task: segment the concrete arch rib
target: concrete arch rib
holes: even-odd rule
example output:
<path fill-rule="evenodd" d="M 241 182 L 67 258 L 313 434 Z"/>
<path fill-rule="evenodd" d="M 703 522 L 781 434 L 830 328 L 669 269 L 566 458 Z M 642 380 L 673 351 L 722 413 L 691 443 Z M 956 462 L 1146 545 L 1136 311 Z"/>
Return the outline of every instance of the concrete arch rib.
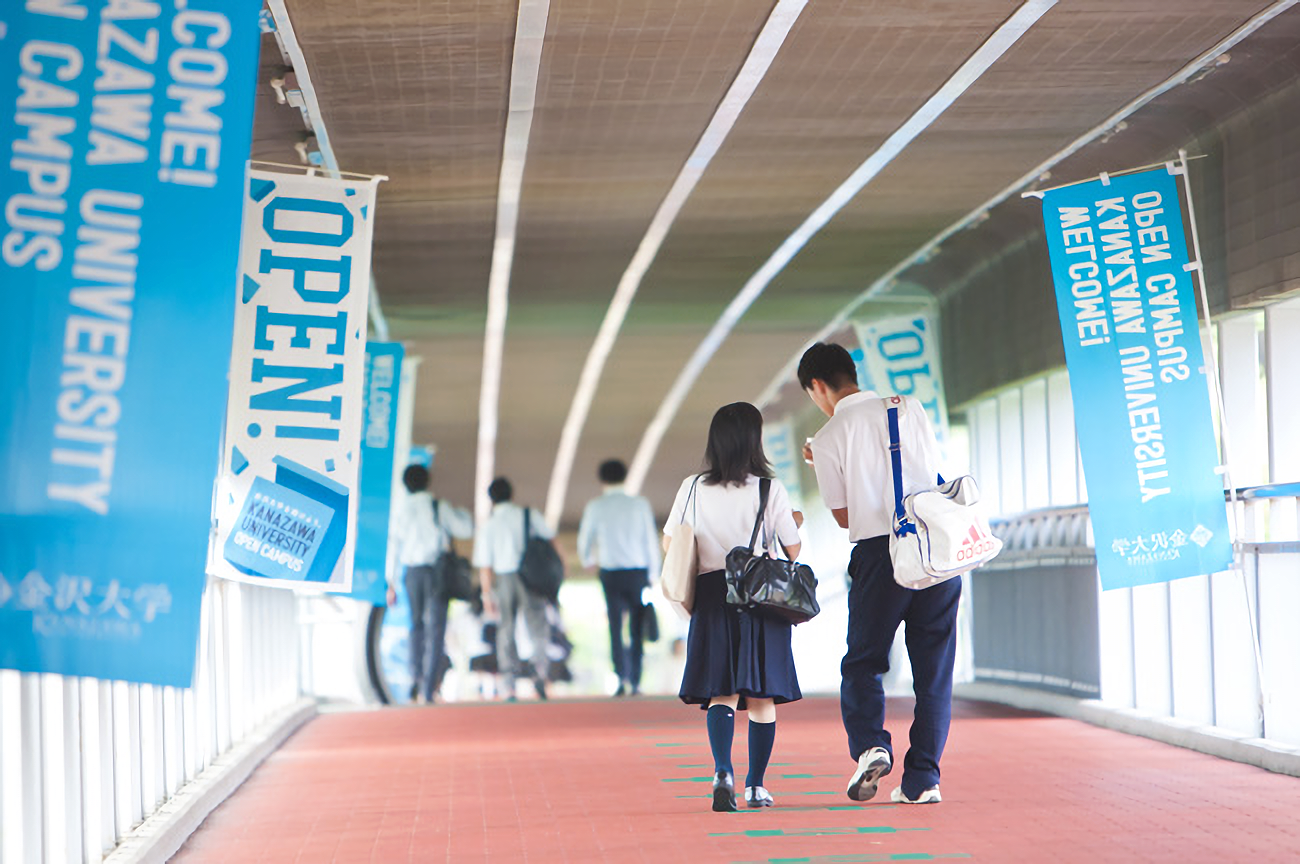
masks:
<path fill-rule="evenodd" d="M 550 524 L 557 525 L 564 506 L 579 442 L 606 363 L 640 285 L 683 207 L 769 69 L 789 33 L 807 4 L 807 0 L 778 0 L 742 66 L 660 205 L 619 282 L 596 337 L 587 356 L 562 432 L 548 491 L 545 515 Z"/>
<path fill-rule="evenodd" d="M 1012 183 L 986 202 L 938 234 L 873 282 L 809 340 L 798 353 L 791 357 L 758 397 L 757 406 L 763 408 L 775 401 L 782 387 L 793 379 L 800 355 L 808 347 L 829 337 L 846 324 L 851 316 L 867 301 L 886 290 L 893 282 L 914 265 L 924 260 L 950 237 L 962 230 L 1066 159 L 1115 128 L 1118 124 L 1163 94 L 1185 82 L 1279 15 L 1299 4 L 1300 0 L 1278 0 L 1243 24 L 1218 43 L 1162 82 L 1143 93 Z"/>
<path fill-rule="evenodd" d="M 549 0 L 520 0 L 510 78 L 509 99 L 497 200 L 495 235 L 489 275 L 487 317 L 485 330 L 474 492 L 476 521 L 481 525 L 489 515 L 490 505 L 486 490 L 494 472 L 505 331 L 508 314 L 509 284 L 514 255 L 524 169 L 534 112 L 541 58 L 550 6 Z"/>
<path fill-rule="evenodd" d="M 1026 0 L 947 80 L 936 92 L 872 153 L 859 166 L 777 249 L 746 283 L 720 316 L 677 377 L 642 438 L 630 467 L 628 486 L 633 491 L 639 490 L 657 453 L 659 446 L 681 405 L 704 369 L 738 322 L 771 282 L 818 232 L 901 152 L 939 117 L 1050 9 L 1058 0 Z"/>

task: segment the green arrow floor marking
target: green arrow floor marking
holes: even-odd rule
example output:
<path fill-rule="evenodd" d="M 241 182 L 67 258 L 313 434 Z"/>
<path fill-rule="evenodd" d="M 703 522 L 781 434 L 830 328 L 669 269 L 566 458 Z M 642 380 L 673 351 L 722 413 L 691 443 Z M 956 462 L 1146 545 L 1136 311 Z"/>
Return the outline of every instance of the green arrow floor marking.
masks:
<path fill-rule="evenodd" d="M 718 832 L 707 835 L 714 837 L 743 836 L 752 837 L 803 837 L 869 834 L 887 834 L 916 831 L 929 831 L 929 828 L 895 828 L 891 826 L 858 826 L 856 827 L 836 827 L 784 830 L 786 829 L 757 829 L 740 832 Z"/>
<path fill-rule="evenodd" d="M 854 854 L 801 857 L 789 857 L 771 858 L 754 861 L 738 861 L 731 864 L 876 864 L 876 862 L 903 861 L 925 861 L 947 859 L 970 858 L 968 853 L 947 853 L 935 855 L 927 853 L 900 853 L 896 854 Z"/>

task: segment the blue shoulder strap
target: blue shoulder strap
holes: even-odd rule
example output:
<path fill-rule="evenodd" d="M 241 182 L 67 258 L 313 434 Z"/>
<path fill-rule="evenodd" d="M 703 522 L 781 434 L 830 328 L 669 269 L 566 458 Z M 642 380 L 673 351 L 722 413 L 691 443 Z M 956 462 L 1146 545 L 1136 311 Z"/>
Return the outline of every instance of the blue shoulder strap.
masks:
<path fill-rule="evenodd" d="M 887 409 L 890 440 L 890 450 L 895 508 L 895 516 L 900 523 L 905 522 L 905 512 L 903 502 L 903 493 L 901 451 L 898 411 L 898 407 L 891 407 Z"/>

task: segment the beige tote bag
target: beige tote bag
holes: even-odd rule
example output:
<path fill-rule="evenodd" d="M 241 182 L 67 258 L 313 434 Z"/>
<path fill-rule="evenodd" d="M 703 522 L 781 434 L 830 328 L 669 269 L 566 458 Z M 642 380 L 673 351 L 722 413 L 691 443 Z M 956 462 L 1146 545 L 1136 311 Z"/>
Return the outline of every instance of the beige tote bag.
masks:
<path fill-rule="evenodd" d="M 674 609 L 685 618 L 693 611 L 696 578 L 698 574 L 698 554 L 693 525 L 685 520 L 686 508 L 692 504 L 695 492 L 695 486 L 700 481 L 697 475 L 685 502 L 681 521 L 669 529 L 670 543 L 661 570 L 661 584 L 664 595 Z"/>

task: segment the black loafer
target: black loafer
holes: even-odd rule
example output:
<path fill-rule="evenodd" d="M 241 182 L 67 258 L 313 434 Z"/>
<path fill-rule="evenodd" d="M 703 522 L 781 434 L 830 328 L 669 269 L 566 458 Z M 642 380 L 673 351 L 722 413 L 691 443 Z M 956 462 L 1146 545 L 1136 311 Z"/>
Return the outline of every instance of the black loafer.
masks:
<path fill-rule="evenodd" d="M 736 812 L 737 808 L 734 790 L 734 778 L 731 772 L 721 771 L 716 773 L 713 783 L 713 800 L 712 809 L 717 812 Z"/>

